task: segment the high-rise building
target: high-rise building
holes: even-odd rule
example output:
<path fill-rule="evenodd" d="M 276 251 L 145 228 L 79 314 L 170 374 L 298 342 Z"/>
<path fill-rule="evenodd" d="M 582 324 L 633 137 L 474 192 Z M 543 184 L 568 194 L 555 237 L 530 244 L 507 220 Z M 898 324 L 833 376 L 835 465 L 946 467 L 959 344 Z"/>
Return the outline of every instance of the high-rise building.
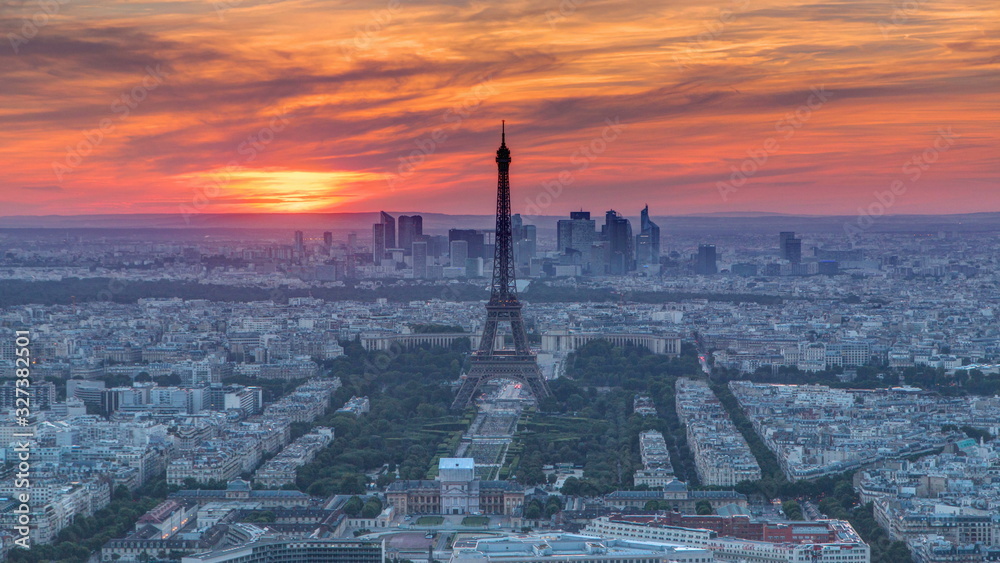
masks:
<path fill-rule="evenodd" d="M 300 255 L 304 252 L 304 235 L 302 231 L 294 231 L 294 251 Z"/>
<path fill-rule="evenodd" d="M 788 260 L 796 265 L 801 262 L 801 238 L 796 238 L 794 232 L 779 232 L 779 252 L 782 259 Z"/>
<path fill-rule="evenodd" d="M 450 229 L 448 239 L 450 243 L 459 240 L 467 241 L 468 247 L 468 257 L 479 258 L 486 257 L 484 253 L 485 241 L 484 233 L 471 229 Z"/>
<path fill-rule="evenodd" d="M 528 248 L 532 258 L 535 257 L 537 245 L 537 229 L 535 225 L 524 225 L 522 230 L 523 234 L 523 238 L 522 240 L 528 243 Z"/>
<path fill-rule="evenodd" d="M 386 257 L 386 225 L 383 223 L 375 223 L 373 226 L 373 238 L 372 249 L 373 261 L 377 266 Z"/>
<path fill-rule="evenodd" d="M 711 275 L 717 273 L 717 260 L 716 246 L 712 244 L 700 244 L 698 250 L 698 252 L 695 264 L 695 273 L 701 275 Z"/>
<path fill-rule="evenodd" d="M 481 258 L 469 258 L 466 260 L 465 275 L 469 277 L 482 277 L 484 274 L 484 260 Z"/>
<path fill-rule="evenodd" d="M 447 236 L 441 235 L 422 235 L 422 239 L 428 243 L 428 256 L 435 257 L 444 257 L 449 251 L 449 240 Z"/>
<path fill-rule="evenodd" d="M 470 256 L 468 242 L 464 240 L 455 240 L 450 243 L 450 265 L 453 267 L 466 267 L 466 263 Z"/>
<path fill-rule="evenodd" d="M 412 250 L 413 274 L 415 279 L 416 278 L 422 279 L 427 277 L 428 242 L 423 241 L 412 242 L 411 246 Z"/>
<path fill-rule="evenodd" d="M 634 238 L 630 221 L 612 209 L 606 212 L 606 223 L 602 227 L 602 238 L 609 242 L 608 255 L 608 274 L 615 275 L 622 275 L 634 270 L 635 266 Z"/>
<path fill-rule="evenodd" d="M 591 260 L 592 248 L 597 238 L 596 225 L 589 212 L 582 211 L 570 212 L 570 219 L 562 219 L 557 222 L 557 250 L 564 258 L 567 263 L 580 265 L 583 271 L 596 271 Z"/>
<path fill-rule="evenodd" d="M 787 260 L 794 264 L 799 264 L 801 261 L 801 238 L 792 237 L 787 239 L 785 242 L 785 255 Z"/>
<path fill-rule="evenodd" d="M 584 253 L 584 258 L 588 265 L 588 270 L 591 274 L 600 275 L 606 275 L 609 270 L 610 244 L 607 240 L 595 240 L 591 247 L 588 260 L 586 257 L 586 253 Z"/>
<path fill-rule="evenodd" d="M 511 224 L 512 240 L 516 241 L 523 239 L 523 217 L 518 213 L 512 215 L 511 220 Z"/>
<path fill-rule="evenodd" d="M 382 210 L 380 213 L 380 221 L 385 227 L 385 244 L 387 249 L 392 248 L 397 248 L 396 243 L 396 225 L 395 220 L 392 216 Z"/>
<path fill-rule="evenodd" d="M 373 258 L 373 262 L 377 265 L 387 257 L 387 249 L 396 249 L 396 242 L 395 219 L 384 211 L 380 211 L 379 222 L 373 225 L 373 242 L 372 246 Z"/>
<path fill-rule="evenodd" d="M 398 219 L 398 239 L 399 247 L 404 249 L 409 252 L 412 248 L 412 244 L 418 240 L 423 233 L 422 228 L 422 216 L 418 215 L 409 216 L 405 215 L 401 215 Z"/>
<path fill-rule="evenodd" d="M 328 251 L 332 247 L 333 241 L 333 233 L 328 231 L 323 233 L 324 246 Z"/>
<path fill-rule="evenodd" d="M 650 220 L 648 206 L 647 204 L 641 212 L 640 233 L 636 238 L 636 259 L 639 264 L 658 264 L 660 255 L 660 230 L 658 226 Z"/>
<path fill-rule="evenodd" d="M 569 250 L 574 250 L 581 253 L 588 252 L 595 239 L 596 233 L 595 221 L 591 219 L 588 211 L 571 212 L 571 219 L 562 219 L 557 222 L 557 250 L 561 253 L 565 253 Z"/>
<path fill-rule="evenodd" d="M 786 244 L 787 240 L 795 237 L 795 232 L 779 232 L 779 254 L 782 259 L 788 259 L 787 254 L 787 248 Z"/>
<path fill-rule="evenodd" d="M 530 269 L 531 260 L 535 258 L 537 254 L 536 250 L 537 246 L 537 230 L 535 225 L 525 225 L 519 213 L 512 216 L 512 237 L 515 263 L 521 272 L 528 272 Z"/>
<path fill-rule="evenodd" d="M 658 255 L 654 260 L 654 254 L 652 248 L 652 237 L 648 234 L 638 234 L 635 238 L 635 243 L 636 261 L 638 266 L 650 265 L 658 263 Z"/>

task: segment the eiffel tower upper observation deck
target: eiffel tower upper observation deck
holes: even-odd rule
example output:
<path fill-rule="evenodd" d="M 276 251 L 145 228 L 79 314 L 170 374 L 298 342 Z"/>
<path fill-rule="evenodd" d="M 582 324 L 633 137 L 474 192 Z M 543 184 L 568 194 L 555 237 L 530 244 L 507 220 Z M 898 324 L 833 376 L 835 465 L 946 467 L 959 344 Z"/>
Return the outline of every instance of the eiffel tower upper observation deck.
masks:
<path fill-rule="evenodd" d="M 549 392 L 538 366 L 535 355 L 530 350 L 521 312 L 522 306 L 517 296 L 515 262 L 513 256 L 509 172 L 511 160 L 510 152 L 505 143 L 505 126 L 502 125 L 502 141 L 496 155 L 498 170 L 495 251 L 491 295 L 486 307 L 487 316 L 478 350 L 473 352 L 470 372 L 460 388 L 453 404 L 452 409 L 462 409 L 469 405 L 482 385 L 492 379 L 508 379 L 520 382 L 528 389 L 536 400 L 548 396 Z M 514 349 L 496 349 L 495 345 L 499 322 L 510 322 Z"/>

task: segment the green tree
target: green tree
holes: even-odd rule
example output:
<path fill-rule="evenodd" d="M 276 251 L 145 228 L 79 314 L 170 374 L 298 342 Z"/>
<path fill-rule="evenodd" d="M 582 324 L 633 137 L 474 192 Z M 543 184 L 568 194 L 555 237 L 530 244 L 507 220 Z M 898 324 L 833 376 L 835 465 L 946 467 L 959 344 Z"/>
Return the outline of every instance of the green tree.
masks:
<path fill-rule="evenodd" d="M 533 500 L 525 507 L 524 512 L 524 517 L 531 520 L 535 520 L 541 518 L 543 513 L 542 508 L 540 504 L 537 500 Z"/>
<path fill-rule="evenodd" d="M 361 511 L 361 516 L 365 518 L 374 518 L 380 514 L 382 510 L 381 502 L 376 498 L 372 497 L 366 502 L 365 502 Z"/>
<path fill-rule="evenodd" d="M 563 509 L 563 503 L 561 497 L 554 495 L 549 495 L 546 500 L 545 504 L 544 513 L 546 517 L 551 517 Z"/>
<path fill-rule="evenodd" d="M 800 521 L 804 520 L 803 512 L 798 502 L 794 500 L 789 500 L 782 503 L 782 510 L 787 518 L 794 521 Z"/>
<path fill-rule="evenodd" d="M 363 508 L 364 504 L 360 497 L 356 496 L 352 496 L 345 504 L 343 508 L 344 512 L 348 515 L 354 517 L 360 514 Z"/>

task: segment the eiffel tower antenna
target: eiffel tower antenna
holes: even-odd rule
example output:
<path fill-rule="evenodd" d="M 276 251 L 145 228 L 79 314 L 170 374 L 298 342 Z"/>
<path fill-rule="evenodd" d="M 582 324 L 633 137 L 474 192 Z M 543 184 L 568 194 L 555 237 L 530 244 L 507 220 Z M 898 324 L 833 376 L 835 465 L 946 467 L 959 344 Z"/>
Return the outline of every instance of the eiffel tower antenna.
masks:
<path fill-rule="evenodd" d="M 531 393 L 536 400 L 550 395 L 538 366 L 536 357 L 530 350 L 521 312 L 522 306 L 517 297 L 516 280 L 516 265 L 513 258 L 509 170 L 511 160 L 510 152 L 505 143 L 505 122 L 502 120 L 502 131 L 501 144 L 496 153 L 498 173 L 494 264 L 490 299 L 486 307 L 487 316 L 479 346 L 472 356 L 470 372 L 460 388 L 453 404 L 452 409 L 462 409 L 470 404 L 481 386 L 492 379 L 510 379 L 522 383 Z M 499 322 L 510 322 L 515 350 L 496 349 Z"/>

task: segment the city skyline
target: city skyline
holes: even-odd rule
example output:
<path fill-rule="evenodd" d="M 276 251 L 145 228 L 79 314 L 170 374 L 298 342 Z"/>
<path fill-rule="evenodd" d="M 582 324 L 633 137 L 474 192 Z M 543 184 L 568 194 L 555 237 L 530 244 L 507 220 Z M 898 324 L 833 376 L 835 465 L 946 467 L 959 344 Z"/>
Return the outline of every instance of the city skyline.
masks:
<path fill-rule="evenodd" d="M 0 560 L 15 563 L 272 563 L 276 561 L 391 563 L 1000 563 L 1000 295 L 1000 8 L 995 1 L 719 0 L 704 2 L 345 0 L 11 0 L 0 14 L 0 327 Z"/>
<path fill-rule="evenodd" d="M 995 474 L 1000 400 L 995 225 L 978 232 L 973 221 L 908 218 L 901 233 L 850 231 L 851 221 L 812 218 L 690 219 L 686 234 L 669 220 L 667 238 L 645 204 L 637 224 L 611 208 L 600 222 L 584 209 L 557 220 L 554 239 L 511 210 L 511 152 L 500 134 L 494 229 L 472 228 L 444 215 L 447 237 L 417 215 L 370 214 L 370 245 L 356 232 L 306 233 L 307 220 L 275 236 L 252 214 L 257 231 L 144 228 L 2 229 L 0 321 L 13 335 L 0 345 L 7 376 L 0 388 L 2 459 L 6 459 L 0 492 L 19 496 L 0 512 L 0 559 L 35 563 L 65 552 L 67 561 L 168 559 L 177 563 L 311 557 L 325 559 L 479 562 L 497 546 L 561 543 L 558 551 L 510 552 L 509 563 L 566 559 L 569 517 L 594 563 L 618 563 L 616 543 L 692 563 L 760 558 L 763 563 L 947 563 L 984 563 L 1000 557 Z"/>
<path fill-rule="evenodd" d="M 645 204 L 679 214 L 751 211 L 853 215 L 900 181 L 888 213 L 956 213 L 1000 209 L 996 161 L 998 112 L 990 97 L 997 91 L 997 8 L 983 0 L 959 8 L 941 3 L 810 6 L 792 2 L 691 4 L 669 7 L 567 1 L 546 6 L 511 3 L 498 7 L 391 2 L 379 7 L 288 2 L 116 6 L 96 3 L 62 4 L 30 26 L 40 7 L 27 3 L 4 17 L 9 33 L 2 51 L 6 134 L 0 153 L 9 164 L 0 179 L 3 207 L 15 215 L 181 213 L 184 206 L 200 213 L 357 211 L 391 207 L 488 214 L 492 171 L 478 156 L 491 149 L 498 122 L 504 118 L 519 148 L 518 179 L 511 188 L 514 213 L 562 215 L 581 206 L 597 210 L 613 191 L 617 207 L 638 208 Z"/>

